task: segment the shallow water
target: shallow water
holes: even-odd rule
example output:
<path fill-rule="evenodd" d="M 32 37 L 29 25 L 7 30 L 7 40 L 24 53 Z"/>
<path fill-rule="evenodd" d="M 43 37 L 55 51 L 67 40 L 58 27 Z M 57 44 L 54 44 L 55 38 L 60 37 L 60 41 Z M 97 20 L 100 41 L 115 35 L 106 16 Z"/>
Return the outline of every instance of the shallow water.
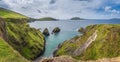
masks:
<path fill-rule="evenodd" d="M 61 30 L 61 32 L 55 35 L 55 34 L 50 34 L 50 36 L 44 38 L 46 38 L 46 48 L 45 53 L 40 57 L 52 57 L 53 55 L 54 50 L 56 49 L 58 45 L 64 41 L 69 39 L 75 36 L 81 34 L 77 32 L 78 29 L 82 27 L 85 27 L 89 25 L 96 24 L 120 24 L 120 21 L 118 20 L 61 20 L 59 21 L 37 21 L 29 23 L 30 26 L 41 30 L 42 31 L 46 28 L 48 28 L 49 32 L 51 33 L 52 31 L 55 27 L 59 27 Z"/>

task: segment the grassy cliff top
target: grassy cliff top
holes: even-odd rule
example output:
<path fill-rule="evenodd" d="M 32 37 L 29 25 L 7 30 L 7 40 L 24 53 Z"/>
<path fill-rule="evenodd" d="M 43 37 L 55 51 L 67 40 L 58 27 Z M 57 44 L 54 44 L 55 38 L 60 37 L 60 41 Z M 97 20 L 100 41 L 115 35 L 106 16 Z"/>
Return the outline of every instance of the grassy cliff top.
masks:
<path fill-rule="evenodd" d="M 6 9 L 0 8 L 0 17 L 5 18 L 13 18 L 17 19 L 20 18 L 18 19 L 23 18 L 28 18 L 28 17 L 18 13 L 11 11 Z"/>
<path fill-rule="evenodd" d="M 0 37 L 0 62 L 29 62 L 24 58 L 16 51 L 10 46 L 2 39 Z"/>
<path fill-rule="evenodd" d="M 57 56 L 66 55 L 70 55 L 75 58 L 77 59 L 86 60 L 94 60 L 102 58 L 108 58 L 108 57 L 110 58 L 115 57 L 119 57 L 120 55 L 120 24 L 102 24 L 100 25 L 93 25 L 86 27 L 85 32 L 82 36 L 77 36 L 71 39 L 72 40 L 65 41 L 56 53 Z M 72 54 L 76 51 L 76 49 L 80 48 L 78 47 L 82 47 L 82 45 L 86 43 L 88 39 L 97 29 L 97 36 L 95 40 L 96 41 L 94 41 L 87 47 L 88 48 L 84 50 L 81 54 L 76 56 Z"/>

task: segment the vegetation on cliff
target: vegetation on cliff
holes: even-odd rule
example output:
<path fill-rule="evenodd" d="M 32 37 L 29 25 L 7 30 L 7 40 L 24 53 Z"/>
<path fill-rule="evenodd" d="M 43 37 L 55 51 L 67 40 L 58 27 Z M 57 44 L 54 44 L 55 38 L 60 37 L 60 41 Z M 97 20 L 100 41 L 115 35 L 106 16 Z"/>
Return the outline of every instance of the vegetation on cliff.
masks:
<path fill-rule="evenodd" d="M 3 17 L 1 18 L 0 19 L 0 31 L 1 29 L 0 33 L 0 37 L 4 39 L 6 43 L 7 42 L 11 47 L 12 45 L 12 48 L 18 51 L 21 55 L 27 59 L 32 60 L 30 59 L 34 59 L 43 53 L 45 49 L 45 45 L 44 36 L 40 31 L 34 28 L 30 28 L 28 24 L 27 23 L 28 17 L 22 15 L 14 12 L 12 11 L 7 10 L 3 9 L 0 8 L 0 17 Z M 6 54 L 8 53 L 1 52 L 0 50 L 0 53 Z M 15 62 L 19 62 L 19 58 L 18 57 L 18 61 Z M 16 59 L 17 61 L 17 56 Z M 9 62 L 8 60 L 7 62 Z M 24 60 L 23 62 L 25 62 Z M 3 36 L 4 35 L 6 36 Z"/>
<path fill-rule="evenodd" d="M 71 39 L 72 40 L 65 41 L 57 51 L 56 50 L 55 56 L 68 55 L 69 55 L 76 59 L 85 60 L 94 60 L 102 58 L 106 58 L 104 57 L 109 58 L 116 57 L 120 56 L 120 51 L 119 53 L 120 49 L 120 25 L 118 24 L 102 24 L 98 25 L 93 25 L 86 27 L 85 32 L 82 36 L 77 36 Z M 82 52 L 81 52 L 80 56 L 78 53 L 78 55 L 74 55 L 74 54 L 77 48 L 78 49 L 80 46 L 81 48 L 83 44 L 84 45 L 88 39 L 97 29 L 97 35 L 98 35 L 96 39 L 87 47 L 87 49 Z"/>
<path fill-rule="evenodd" d="M 1 37 L 0 40 L 0 62 L 29 62 L 16 51 L 8 44 L 7 45 L 6 41 L 4 41 Z"/>

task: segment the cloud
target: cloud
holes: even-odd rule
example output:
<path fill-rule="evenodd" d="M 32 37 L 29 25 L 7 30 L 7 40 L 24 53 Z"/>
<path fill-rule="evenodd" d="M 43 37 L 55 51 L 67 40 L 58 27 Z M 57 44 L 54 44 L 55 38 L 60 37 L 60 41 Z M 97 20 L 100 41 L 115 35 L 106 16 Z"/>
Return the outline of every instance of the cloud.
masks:
<path fill-rule="evenodd" d="M 112 6 L 110 7 L 107 5 L 112 4 L 119 4 L 115 2 L 117 1 L 115 0 L 111 0 L 111 2 L 108 0 L 1 0 L 0 3 L 3 3 L 1 4 L 0 5 L 2 7 L 6 7 L 4 8 L 10 9 L 17 12 L 21 13 L 30 17 L 38 18 L 45 17 L 53 17 L 63 19 L 65 19 L 77 16 L 77 17 L 88 18 L 88 17 L 91 18 L 104 18 L 108 17 L 109 18 L 111 17 L 108 13 L 117 13 L 115 14 L 119 13 L 119 10 L 112 8 Z M 116 15 L 111 16 L 113 17 L 114 16 L 114 17 L 118 17 Z M 109 16 L 104 16 L 107 14 Z M 105 11 L 100 11 L 103 10 Z"/>
<path fill-rule="evenodd" d="M 117 10 L 112 8 L 111 6 L 106 6 L 105 9 L 106 13 L 107 12 L 119 14 L 120 12 L 120 11 Z"/>

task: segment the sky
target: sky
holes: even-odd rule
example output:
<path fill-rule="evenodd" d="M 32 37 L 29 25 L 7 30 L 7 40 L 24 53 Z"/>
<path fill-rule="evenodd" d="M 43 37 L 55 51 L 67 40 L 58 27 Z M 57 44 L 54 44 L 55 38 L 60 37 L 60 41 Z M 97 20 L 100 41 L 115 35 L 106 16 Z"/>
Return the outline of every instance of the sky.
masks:
<path fill-rule="evenodd" d="M 103 19 L 116 18 L 120 18 L 120 0 L 0 0 L 0 7 L 12 10 L 25 15 L 33 18 L 51 17 L 61 19 L 68 19 L 73 17 L 77 17 L 91 19 Z"/>

